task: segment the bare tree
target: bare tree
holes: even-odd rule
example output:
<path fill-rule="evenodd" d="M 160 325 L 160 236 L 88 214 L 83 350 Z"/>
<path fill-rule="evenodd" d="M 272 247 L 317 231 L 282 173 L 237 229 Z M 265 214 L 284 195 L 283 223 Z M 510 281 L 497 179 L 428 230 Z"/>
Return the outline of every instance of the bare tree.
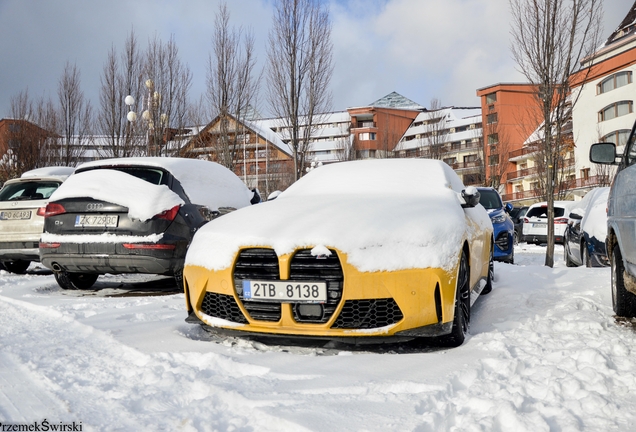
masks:
<path fill-rule="evenodd" d="M 73 166 L 78 163 L 92 137 L 91 129 L 92 115 L 92 108 L 89 102 L 85 99 L 84 94 L 80 87 L 80 72 L 76 65 L 67 62 L 58 86 L 59 111 L 58 130 L 60 137 L 58 141 L 51 149 L 54 153 L 54 163 L 58 165 Z"/>
<path fill-rule="evenodd" d="M 426 125 L 423 141 L 423 144 L 427 147 L 429 158 L 441 160 L 446 153 L 445 148 L 449 132 L 447 125 L 445 113 L 441 102 L 438 98 L 433 98 L 430 103 L 430 107 L 427 112 L 425 121 Z"/>
<path fill-rule="evenodd" d="M 320 122 L 321 113 L 327 113 L 331 105 L 331 95 L 328 88 L 333 69 L 332 60 L 331 23 L 327 6 L 318 0 L 277 0 L 274 13 L 273 27 L 269 35 L 268 54 L 268 93 L 270 105 L 275 115 L 283 120 L 282 126 L 288 132 L 293 155 L 295 179 L 303 175 L 306 151 L 316 124 Z"/>
<path fill-rule="evenodd" d="M 562 134 L 567 120 L 568 100 L 570 93 L 569 77 L 578 69 L 580 60 L 584 57 L 593 54 L 600 41 L 600 26 L 602 14 L 602 0 L 509 0 L 512 12 L 512 53 L 520 70 L 531 83 L 536 85 L 538 89 L 535 95 L 536 102 L 541 110 L 543 121 L 541 143 L 538 154 L 539 163 L 545 168 L 541 177 L 545 188 L 546 200 L 548 204 L 548 244 L 546 253 L 545 266 L 553 267 L 554 262 L 554 187 L 556 183 L 556 174 L 560 169 Z"/>
<path fill-rule="evenodd" d="M 219 117 L 219 131 L 213 142 L 217 161 L 232 171 L 243 155 L 244 134 L 243 125 L 257 94 L 259 79 L 254 77 L 254 71 L 256 62 L 254 46 L 254 37 L 250 31 L 244 35 L 242 29 L 230 29 L 229 23 L 230 17 L 226 2 L 221 2 L 217 13 L 212 41 L 213 54 L 209 57 L 207 81 L 207 94 L 212 112 Z"/>
<path fill-rule="evenodd" d="M 141 105 L 139 100 L 135 100 L 130 107 L 124 103 L 127 95 L 140 95 L 142 90 L 142 59 L 134 32 L 132 29 L 126 41 L 124 53 L 119 58 L 115 48 L 111 48 L 102 72 L 100 94 L 100 111 L 97 123 L 98 131 L 105 143 L 101 152 L 100 156 L 111 157 L 126 157 L 138 155 L 144 152 L 145 137 L 144 132 L 139 130 L 139 123 L 128 121 L 127 116 L 129 109 L 136 112 Z"/>
<path fill-rule="evenodd" d="M 179 151 L 179 149 L 166 149 L 166 144 L 176 136 L 182 133 L 186 126 L 188 118 L 188 92 L 191 86 L 192 74 L 189 68 L 180 60 L 177 46 L 172 36 L 166 44 L 156 37 L 150 42 L 146 52 L 143 73 L 145 78 L 146 94 L 135 99 L 143 101 L 143 111 L 142 115 L 143 123 L 147 129 L 148 154 L 156 156 L 160 156 Z"/>
<path fill-rule="evenodd" d="M 505 128 L 499 126 L 497 115 L 491 117 L 487 116 L 482 121 L 482 133 L 483 139 L 482 154 L 481 158 L 483 163 L 483 178 L 488 186 L 501 190 L 500 187 L 506 183 L 506 176 L 510 169 L 509 154 L 511 147 L 510 138 Z"/>

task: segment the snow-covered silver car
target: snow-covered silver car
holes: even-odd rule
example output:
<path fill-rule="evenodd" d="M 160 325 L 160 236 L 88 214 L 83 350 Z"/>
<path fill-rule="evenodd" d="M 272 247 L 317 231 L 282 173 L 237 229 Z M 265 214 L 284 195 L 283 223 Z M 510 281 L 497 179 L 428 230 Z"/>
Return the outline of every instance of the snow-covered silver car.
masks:
<path fill-rule="evenodd" d="M 138 273 L 172 275 L 180 282 L 185 255 L 193 235 L 206 222 L 228 211 L 250 205 L 255 195 L 234 173 L 217 163 L 193 159 L 171 158 L 122 158 L 90 162 L 79 166 L 74 174 L 53 194 L 44 214 L 45 220 L 40 245 L 40 256 L 43 264 L 53 270 L 58 284 L 64 289 L 86 289 L 92 286 L 100 274 Z"/>
<path fill-rule="evenodd" d="M 13 273 L 24 273 L 32 261 L 39 261 L 38 244 L 44 225 L 43 211 L 51 195 L 73 171 L 75 168 L 63 167 L 44 167 L 25 172 L 20 178 L 9 180 L 5 183 L 0 191 L 0 266 Z"/>

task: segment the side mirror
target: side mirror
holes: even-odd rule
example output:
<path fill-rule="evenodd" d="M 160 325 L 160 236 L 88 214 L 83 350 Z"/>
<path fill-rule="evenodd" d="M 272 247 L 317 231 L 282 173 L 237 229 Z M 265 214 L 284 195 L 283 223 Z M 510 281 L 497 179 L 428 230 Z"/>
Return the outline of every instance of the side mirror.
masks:
<path fill-rule="evenodd" d="M 478 190 L 473 186 L 469 186 L 464 190 L 462 191 L 461 195 L 465 203 L 466 204 L 462 204 L 462 208 L 470 208 L 474 207 L 479 204 L 480 198 L 480 194 Z"/>
<path fill-rule="evenodd" d="M 607 164 L 612 165 L 617 164 L 616 159 L 617 157 L 615 144 L 611 143 L 596 143 L 591 146 L 589 156 L 590 161 L 600 164 Z"/>
<path fill-rule="evenodd" d="M 514 208 L 512 204 L 510 203 L 506 203 L 505 207 L 504 208 L 507 213 L 510 213 L 513 209 Z"/>
<path fill-rule="evenodd" d="M 272 192 L 271 192 L 267 198 L 267 201 L 271 201 L 275 199 L 280 195 L 281 191 L 280 190 L 276 190 Z"/>
<path fill-rule="evenodd" d="M 576 213 L 572 212 L 569 214 L 569 218 L 576 220 L 582 220 L 583 217 Z"/>

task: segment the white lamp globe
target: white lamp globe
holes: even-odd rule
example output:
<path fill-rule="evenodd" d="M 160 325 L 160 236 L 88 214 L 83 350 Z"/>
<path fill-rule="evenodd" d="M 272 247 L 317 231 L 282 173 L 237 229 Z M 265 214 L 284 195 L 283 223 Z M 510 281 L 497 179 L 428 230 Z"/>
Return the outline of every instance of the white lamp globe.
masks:
<path fill-rule="evenodd" d="M 151 115 L 149 111 L 150 110 L 146 110 L 142 113 L 142 117 L 145 121 L 149 121 L 151 119 Z"/>
<path fill-rule="evenodd" d="M 137 118 L 137 116 L 136 112 L 133 111 L 129 111 L 127 115 L 127 120 L 130 122 L 135 122 Z"/>
<path fill-rule="evenodd" d="M 132 106 L 135 102 L 135 98 L 130 95 L 129 95 L 125 97 L 125 104 L 129 106 Z"/>

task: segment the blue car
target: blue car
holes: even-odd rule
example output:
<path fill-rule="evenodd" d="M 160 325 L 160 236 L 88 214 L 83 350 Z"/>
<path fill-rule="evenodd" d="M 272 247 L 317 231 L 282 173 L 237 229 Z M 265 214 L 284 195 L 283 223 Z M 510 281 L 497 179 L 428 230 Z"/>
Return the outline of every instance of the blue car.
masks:
<path fill-rule="evenodd" d="M 488 187 L 479 187 L 480 197 L 480 203 L 487 211 L 490 217 L 494 231 L 494 259 L 500 261 L 512 264 L 514 263 L 514 238 L 515 230 L 514 223 L 511 219 L 508 214 L 514 207 L 509 203 L 504 206 L 500 195 L 494 188 Z"/>

